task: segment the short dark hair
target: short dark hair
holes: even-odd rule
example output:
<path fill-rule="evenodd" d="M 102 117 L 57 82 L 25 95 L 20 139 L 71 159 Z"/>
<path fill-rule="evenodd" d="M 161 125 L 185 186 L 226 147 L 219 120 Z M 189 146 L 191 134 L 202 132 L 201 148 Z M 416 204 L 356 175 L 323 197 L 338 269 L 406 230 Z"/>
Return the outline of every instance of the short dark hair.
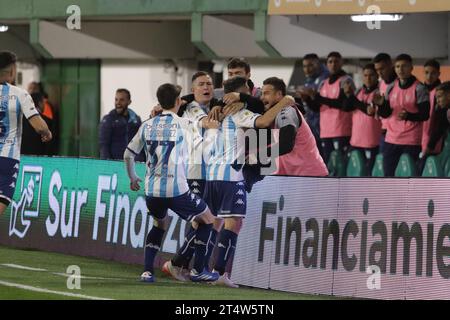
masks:
<path fill-rule="evenodd" d="M 447 82 L 444 82 L 436 87 L 436 91 L 444 91 L 445 93 L 449 93 L 450 91 L 450 81 L 445 81 Z"/>
<path fill-rule="evenodd" d="M 233 57 L 228 60 L 228 63 L 227 68 L 230 69 L 240 68 L 244 68 L 246 73 L 249 73 L 250 71 L 250 64 L 243 58 L 239 58 Z"/>
<path fill-rule="evenodd" d="M 439 72 L 440 68 L 440 64 L 437 60 L 433 59 L 429 59 L 431 60 L 426 61 L 424 65 L 424 67 L 432 67 L 438 70 Z"/>
<path fill-rule="evenodd" d="M 275 91 L 281 91 L 283 96 L 286 95 L 286 85 L 282 79 L 275 77 L 271 77 L 264 80 L 263 85 L 271 85 L 274 87 Z"/>
<path fill-rule="evenodd" d="M 238 76 L 236 77 L 230 78 L 223 82 L 224 92 L 226 94 L 231 92 L 235 92 L 240 88 L 246 85 L 247 81 L 247 79 L 243 77 Z"/>
<path fill-rule="evenodd" d="M 315 53 L 311 53 L 307 54 L 303 56 L 303 60 L 319 60 L 319 58 L 317 54 Z"/>
<path fill-rule="evenodd" d="M 1 70 L 17 62 L 17 57 L 13 52 L 7 51 L 0 51 L 0 70 Z"/>
<path fill-rule="evenodd" d="M 342 55 L 338 52 L 336 51 L 332 51 L 334 52 L 330 52 L 327 57 L 327 61 L 330 57 L 334 57 L 337 58 L 342 59 Z"/>
<path fill-rule="evenodd" d="M 180 87 L 169 83 L 165 83 L 165 84 L 160 85 L 157 90 L 157 98 L 159 103 L 163 109 L 170 109 L 174 107 L 176 102 L 176 99 L 179 97 L 180 93 Z"/>
<path fill-rule="evenodd" d="M 388 63 L 392 61 L 391 56 L 389 54 L 385 53 L 378 53 L 373 59 L 373 63 L 377 63 L 384 62 Z"/>
<path fill-rule="evenodd" d="M 192 80 L 191 78 L 192 83 L 198 78 L 202 76 L 210 76 L 209 73 L 208 73 L 204 71 L 198 71 L 192 76 Z"/>
<path fill-rule="evenodd" d="M 408 54 L 403 53 L 397 56 L 395 61 L 397 62 L 400 61 L 406 61 L 412 64 L 413 62 L 412 57 Z"/>
<path fill-rule="evenodd" d="M 370 63 L 366 64 L 363 68 L 363 70 L 371 70 L 376 73 L 376 69 L 375 68 L 374 63 Z"/>
<path fill-rule="evenodd" d="M 131 95 L 129 90 L 124 88 L 120 88 L 116 90 L 116 93 L 125 93 L 130 101 L 131 99 Z"/>

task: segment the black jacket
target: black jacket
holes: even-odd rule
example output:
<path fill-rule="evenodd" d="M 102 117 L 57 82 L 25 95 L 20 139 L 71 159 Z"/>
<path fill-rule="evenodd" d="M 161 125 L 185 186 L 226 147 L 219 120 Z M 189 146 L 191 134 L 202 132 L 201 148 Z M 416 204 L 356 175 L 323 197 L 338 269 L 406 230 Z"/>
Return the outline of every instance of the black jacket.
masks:
<path fill-rule="evenodd" d="M 141 119 L 135 112 L 128 108 L 128 116 L 120 115 L 114 110 L 113 110 L 108 114 L 104 116 L 100 124 L 99 142 L 100 150 L 100 159 L 109 159 L 122 160 L 123 158 L 124 152 L 128 144 L 137 132 L 141 124 Z M 145 161 L 145 157 L 142 151 L 136 158 L 136 161 Z"/>

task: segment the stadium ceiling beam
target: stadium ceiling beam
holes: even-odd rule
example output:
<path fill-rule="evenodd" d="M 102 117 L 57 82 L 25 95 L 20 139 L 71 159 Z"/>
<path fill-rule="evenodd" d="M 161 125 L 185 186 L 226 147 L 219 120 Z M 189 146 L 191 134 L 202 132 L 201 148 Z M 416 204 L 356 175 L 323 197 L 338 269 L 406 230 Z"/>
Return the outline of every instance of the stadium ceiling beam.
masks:
<path fill-rule="evenodd" d="M 30 22 L 30 35 L 29 33 L 30 39 L 30 43 L 35 50 L 41 55 L 45 58 L 49 58 L 48 59 L 52 58 L 52 56 L 42 44 L 40 41 L 40 31 L 39 20 L 37 19 L 32 19 Z"/>
<path fill-rule="evenodd" d="M 209 47 L 203 39 L 203 15 L 200 13 L 193 13 L 191 19 L 191 41 L 206 57 L 210 59 L 214 59 L 218 58 L 217 54 Z"/>
<path fill-rule="evenodd" d="M 254 28 L 256 40 L 256 43 L 267 53 L 269 57 L 278 58 L 282 56 L 272 45 L 267 38 L 267 13 L 264 11 L 257 11 L 254 15 Z"/>
<path fill-rule="evenodd" d="M 208 14 L 231 14 L 244 13 L 251 14 L 260 10 L 267 10 L 268 6 L 268 0 L 232 0 L 222 1 L 200 0 L 128 0 L 126 1 L 120 0 L 28 0 L 14 1 L 14 5 L 11 5 L 11 0 L 0 0 L 0 20 L 39 19 L 64 19 L 68 17 L 67 8 L 72 5 L 80 6 L 82 18 L 96 17 L 123 16 L 140 16 L 183 15 L 190 16 L 195 13 Z"/>

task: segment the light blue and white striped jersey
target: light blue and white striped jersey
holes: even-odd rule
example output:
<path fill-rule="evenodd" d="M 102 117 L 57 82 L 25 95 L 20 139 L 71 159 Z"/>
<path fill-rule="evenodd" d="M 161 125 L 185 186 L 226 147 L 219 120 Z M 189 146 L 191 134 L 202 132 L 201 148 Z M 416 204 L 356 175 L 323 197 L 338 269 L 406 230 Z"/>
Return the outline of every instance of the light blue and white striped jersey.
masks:
<path fill-rule="evenodd" d="M 244 180 L 242 172 L 242 164 L 238 164 L 238 159 L 242 160 L 245 154 L 245 144 L 242 139 L 239 139 L 238 135 L 243 133 L 243 129 L 255 128 L 255 121 L 260 115 L 244 109 L 235 114 L 225 117 L 219 129 L 207 129 L 204 138 L 206 145 L 204 148 L 206 155 L 205 157 L 207 162 L 206 171 L 206 181 L 240 181 Z"/>
<path fill-rule="evenodd" d="M 200 149 L 196 148 L 197 149 L 189 149 L 189 157 L 187 177 L 188 179 L 197 180 L 206 180 L 206 167 L 205 163 L 203 159 L 203 155 Z M 194 101 L 187 105 L 182 117 L 191 121 L 200 122 L 203 118 L 207 116 L 209 109 L 207 106 L 201 105 L 198 102 Z M 205 129 L 199 128 L 203 137 Z"/>
<path fill-rule="evenodd" d="M 30 95 L 24 90 L 15 86 L 5 83 L 1 83 L 0 86 L 0 157 L 5 157 L 20 160 L 20 154 L 22 134 L 22 114 L 28 119 L 39 114 Z"/>
<path fill-rule="evenodd" d="M 162 114 L 143 122 L 137 133 L 126 148 L 135 154 L 139 154 L 144 147 L 147 161 L 146 163 L 145 190 L 146 196 L 165 198 L 172 198 L 186 193 L 189 189 L 186 177 L 187 165 L 189 154 L 189 149 L 201 146 L 202 139 L 197 127 L 197 123 L 178 117 L 175 113 L 168 111 L 163 111 Z"/>

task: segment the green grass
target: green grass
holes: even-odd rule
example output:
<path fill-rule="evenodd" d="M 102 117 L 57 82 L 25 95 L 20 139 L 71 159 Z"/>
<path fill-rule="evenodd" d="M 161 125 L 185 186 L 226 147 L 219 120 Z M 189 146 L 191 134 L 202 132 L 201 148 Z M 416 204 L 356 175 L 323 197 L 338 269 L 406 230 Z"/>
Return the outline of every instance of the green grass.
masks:
<path fill-rule="evenodd" d="M 0 246 L 0 276 L 0 281 L 8 282 L 70 293 L 113 299 L 143 299 L 162 300 L 166 299 L 183 300 L 203 299 L 208 300 L 216 299 L 229 300 L 249 299 L 254 300 L 269 300 L 273 299 L 282 300 L 329 299 L 335 299 L 329 296 L 314 296 L 243 287 L 245 288 L 234 289 L 206 284 L 184 283 L 178 282 L 157 271 L 156 276 L 157 282 L 150 284 L 138 282 L 138 278 L 142 271 L 142 266 L 124 264 L 120 263 L 89 258 L 46 252 L 13 249 Z M 77 298 L 48 293 L 34 292 L 22 289 L 0 285 L 0 299 L 75 299 Z M 80 267 L 82 276 L 109 278 L 111 279 L 81 279 L 81 290 L 67 290 L 67 278 L 53 273 L 66 273 L 67 267 L 71 265 L 76 265 Z M 14 264 L 37 268 L 45 269 L 48 271 L 35 271 L 21 270 L 4 266 L 2 264 Z"/>

